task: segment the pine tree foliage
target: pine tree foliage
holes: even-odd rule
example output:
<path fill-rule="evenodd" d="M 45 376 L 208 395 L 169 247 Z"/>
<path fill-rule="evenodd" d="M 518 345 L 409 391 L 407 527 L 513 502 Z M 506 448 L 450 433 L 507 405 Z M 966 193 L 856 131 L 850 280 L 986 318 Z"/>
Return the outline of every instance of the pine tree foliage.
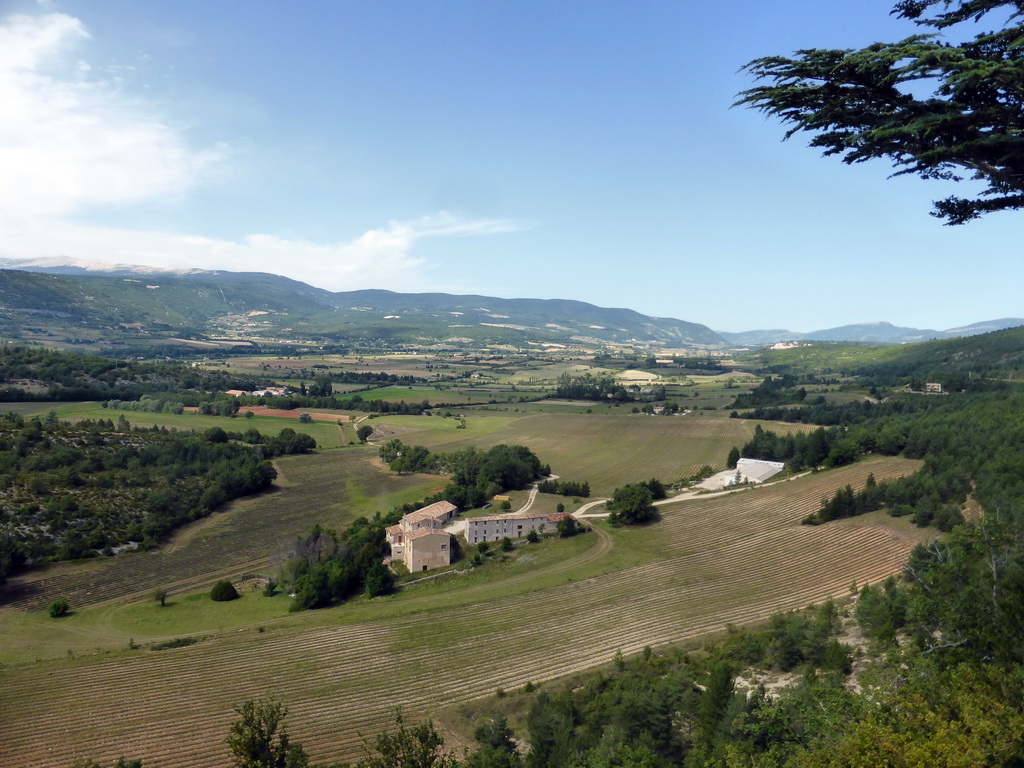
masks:
<path fill-rule="evenodd" d="M 801 131 L 815 134 L 809 145 L 822 148 L 825 155 L 839 155 L 847 165 L 881 157 L 891 159 L 896 175 L 915 174 L 923 178 L 959 181 L 969 177 L 986 185 L 975 198 L 951 197 L 936 202 L 933 214 L 948 224 L 961 224 L 993 211 L 1024 208 L 1024 27 L 1019 22 L 1024 13 L 1022 0 L 902 0 L 892 13 L 933 31 L 890 43 L 876 43 L 860 50 L 810 49 L 796 51 L 795 57 L 768 56 L 751 61 L 743 68 L 764 83 L 741 93 L 737 102 L 781 119 L 789 125 L 786 139 Z M 1002 28 L 955 43 L 946 38 L 957 25 L 970 26 L 999 12 L 1009 15 Z M 930 95 L 918 95 L 929 87 L 935 87 Z"/>

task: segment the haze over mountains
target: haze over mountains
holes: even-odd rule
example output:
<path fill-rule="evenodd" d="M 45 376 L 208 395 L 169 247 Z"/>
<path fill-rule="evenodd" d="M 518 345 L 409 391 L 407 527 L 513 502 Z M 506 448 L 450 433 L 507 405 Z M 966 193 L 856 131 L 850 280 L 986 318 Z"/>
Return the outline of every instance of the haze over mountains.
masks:
<path fill-rule="evenodd" d="M 439 343 L 526 341 L 535 343 L 604 342 L 645 344 L 673 348 L 722 348 L 764 345 L 787 341 L 823 341 L 891 344 L 966 336 L 1023 325 L 1024 318 L 1003 318 L 945 330 L 899 327 L 883 321 L 805 332 L 776 329 L 718 333 L 697 322 L 647 316 L 630 309 L 600 307 L 581 301 L 554 299 L 506 299 L 488 296 L 435 293 L 412 294 L 378 290 L 333 292 L 273 274 L 186 269 L 166 269 L 61 258 L 56 259 L 0 261 L 0 330 L 13 339 L 25 323 L 45 323 L 48 333 L 87 329 L 148 334 L 283 336 L 312 340 L 356 338 Z"/>

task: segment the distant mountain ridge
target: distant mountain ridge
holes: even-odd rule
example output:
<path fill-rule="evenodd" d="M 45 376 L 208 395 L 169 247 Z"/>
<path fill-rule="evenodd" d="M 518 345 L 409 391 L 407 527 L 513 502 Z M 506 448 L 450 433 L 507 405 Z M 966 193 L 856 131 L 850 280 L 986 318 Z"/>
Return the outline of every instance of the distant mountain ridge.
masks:
<path fill-rule="evenodd" d="M 971 336 L 1024 325 L 1024 318 L 1003 318 L 995 320 L 984 321 L 957 328 L 943 330 L 921 329 L 895 326 L 885 321 L 847 325 L 805 333 L 782 330 L 757 330 L 734 333 L 718 331 L 718 334 L 734 345 L 747 346 L 759 346 L 791 341 L 807 341 L 850 342 L 880 344 L 897 344 Z"/>
<path fill-rule="evenodd" d="M 386 343 L 399 342 L 454 346 L 485 343 L 567 344 L 576 342 L 637 344 L 673 348 L 723 348 L 728 343 L 704 325 L 670 318 L 651 317 L 629 309 L 599 307 L 580 301 L 556 299 L 506 299 L 479 295 L 407 294 L 381 290 L 332 292 L 273 274 L 198 270 L 168 270 L 56 260 L 48 262 L 0 262 L 0 267 L 17 267 L 0 271 L 0 331 L 9 338 L 38 341 L 24 330 L 83 344 L 100 337 L 154 341 L 159 338 L 280 339 L 318 343 L 357 341 Z"/>
<path fill-rule="evenodd" d="M 887 322 L 861 323 L 803 333 L 780 329 L 717 333 L 701 323 L 645 315 L 631 309 L 599 307 L 585 302 L 565 299 L 507 299 L 478 295 L 398 293 L 381 289 L 333 292 L 282 276 L 267 273 L 193 269 L 167 269 L 60 257 L 48 259 L 0 260 L 0 331 L 9 338 L 36 341 L 24 329 L 86 343 L 103 335 L 138 339 L 182 336 L 212 338 L 282 338 L 317 343 L 346 340 L 461 345 L 485 343 L 592 344 L 615 343 L 676 348 L 717 349 L 768 345 L 788 341 L 896 344 L 973 335 L 1024 325 L 1024 318 L 1004 318 L 941 331 L 893 326 Z"/>

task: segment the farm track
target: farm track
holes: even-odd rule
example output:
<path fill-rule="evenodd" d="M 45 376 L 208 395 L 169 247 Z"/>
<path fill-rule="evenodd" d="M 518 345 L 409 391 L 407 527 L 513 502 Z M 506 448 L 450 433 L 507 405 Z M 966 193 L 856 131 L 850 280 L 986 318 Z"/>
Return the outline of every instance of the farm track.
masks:
<path fill-rule="evenodd" d="M 549 567 L 544 573 L 568 579 L 549 588 L 466 605 L 476 587 L 457 592 L 459 608 L 433 596 L 404 601 L 413 611 L 385 620 L 345 624 L 345 607 L 275 622 L 262 634 L 250 629 L 226 631 L 191 647 L 158 652 L 124 651 L 71 661 L 31 664 L 0 671 L 0 709 L 5 713 L 0 765 L 67 766 L 84 755 L 108 762 L 120 755 L 142 757 L 148 767 L 228 764 L 224 740 L 236 702 L 271 691 L 290 707 L 291 734 L 318 760 L 359 757 L 363 739 L 386 725 L 395 704 L 402 704 L 411 718 L 429 715 L 447 706 L 532 682 L 539 683 L 608 662 L 617 650 L 630 655 L 647 646 L 681 643 L 722 629 L 725 625 L 758 622 L 773 613 L 848 593 L 848 584 L 875 582 L 898 570 L 921 534 L 903 522 L 864 517 L 811 528 L 798 523 L 829 493 L 847 483 L 861 484 L 870 470 L 879 480 L 913 471 L 915 463 L 897 460 L 875 460 L 755 491 L 667 505 L 659 525 L 622 532 L 614 546 L 646 548 L 656 560 L 603 575 L 574 581 L 571 574 L 612 552 L 613 538 L 596 526 L 595 544 L 576 558 Z M 535 574 L 521 574 L 509 580 L 535 578 Z"/>

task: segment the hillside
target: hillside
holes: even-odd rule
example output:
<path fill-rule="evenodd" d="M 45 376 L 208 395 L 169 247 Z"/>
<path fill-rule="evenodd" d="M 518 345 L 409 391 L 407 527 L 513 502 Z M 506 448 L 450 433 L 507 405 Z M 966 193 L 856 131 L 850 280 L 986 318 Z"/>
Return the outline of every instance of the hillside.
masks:
<path fill-rule="evenodd" d="M 961 338 L 935 340 L 903 345 L 882 345 L 820 344 L 780 350 L 763 350 L 744 356 L 745 361 L 757 361 L 767 369 L 779 373 L 791 370 L 828 371 L 875 377 L 920 377 L 933 374 L 940 378 L 958 374 L 985 375 L 1005 374 L 1024 367 L 1024 326 L 1005 329 Z"/>
<path fill-rule="evenodd" d="M 610 309 L 572 300 L 506 299 L 479 295 L 403 294 L 379 289 L 333 293 L 273 274 L 191 270 L 186 272 L 117 272 L 117 276 L 0 270 L 0 334 L 12 340 L 77 346 L 144 345 L 167 344 L 179 339 L 280 342 L 448 345 L 456 347 L 485 344 L 590 344 L 619 343 L 676 348 L 725 346 L 725 341 L 704 325 L 668 318 L 653 318 L 628 309 Z"/>
<path fill-rule="evenodd" d="M 797 332 L 781 329 L 744 331 L 735 333 L 719 331 L 720 335 L 732 344 L 741 345 L 765 345 L 787 341 L 818 341 L 875 344 L 901 344 L 932 340 L 966 337 L 1024 325 L 1024 318 L 1001 318 L 943 330 L 924 329 L 896 326 L 885 321 L 854 324 L 806 332 Z"/>

